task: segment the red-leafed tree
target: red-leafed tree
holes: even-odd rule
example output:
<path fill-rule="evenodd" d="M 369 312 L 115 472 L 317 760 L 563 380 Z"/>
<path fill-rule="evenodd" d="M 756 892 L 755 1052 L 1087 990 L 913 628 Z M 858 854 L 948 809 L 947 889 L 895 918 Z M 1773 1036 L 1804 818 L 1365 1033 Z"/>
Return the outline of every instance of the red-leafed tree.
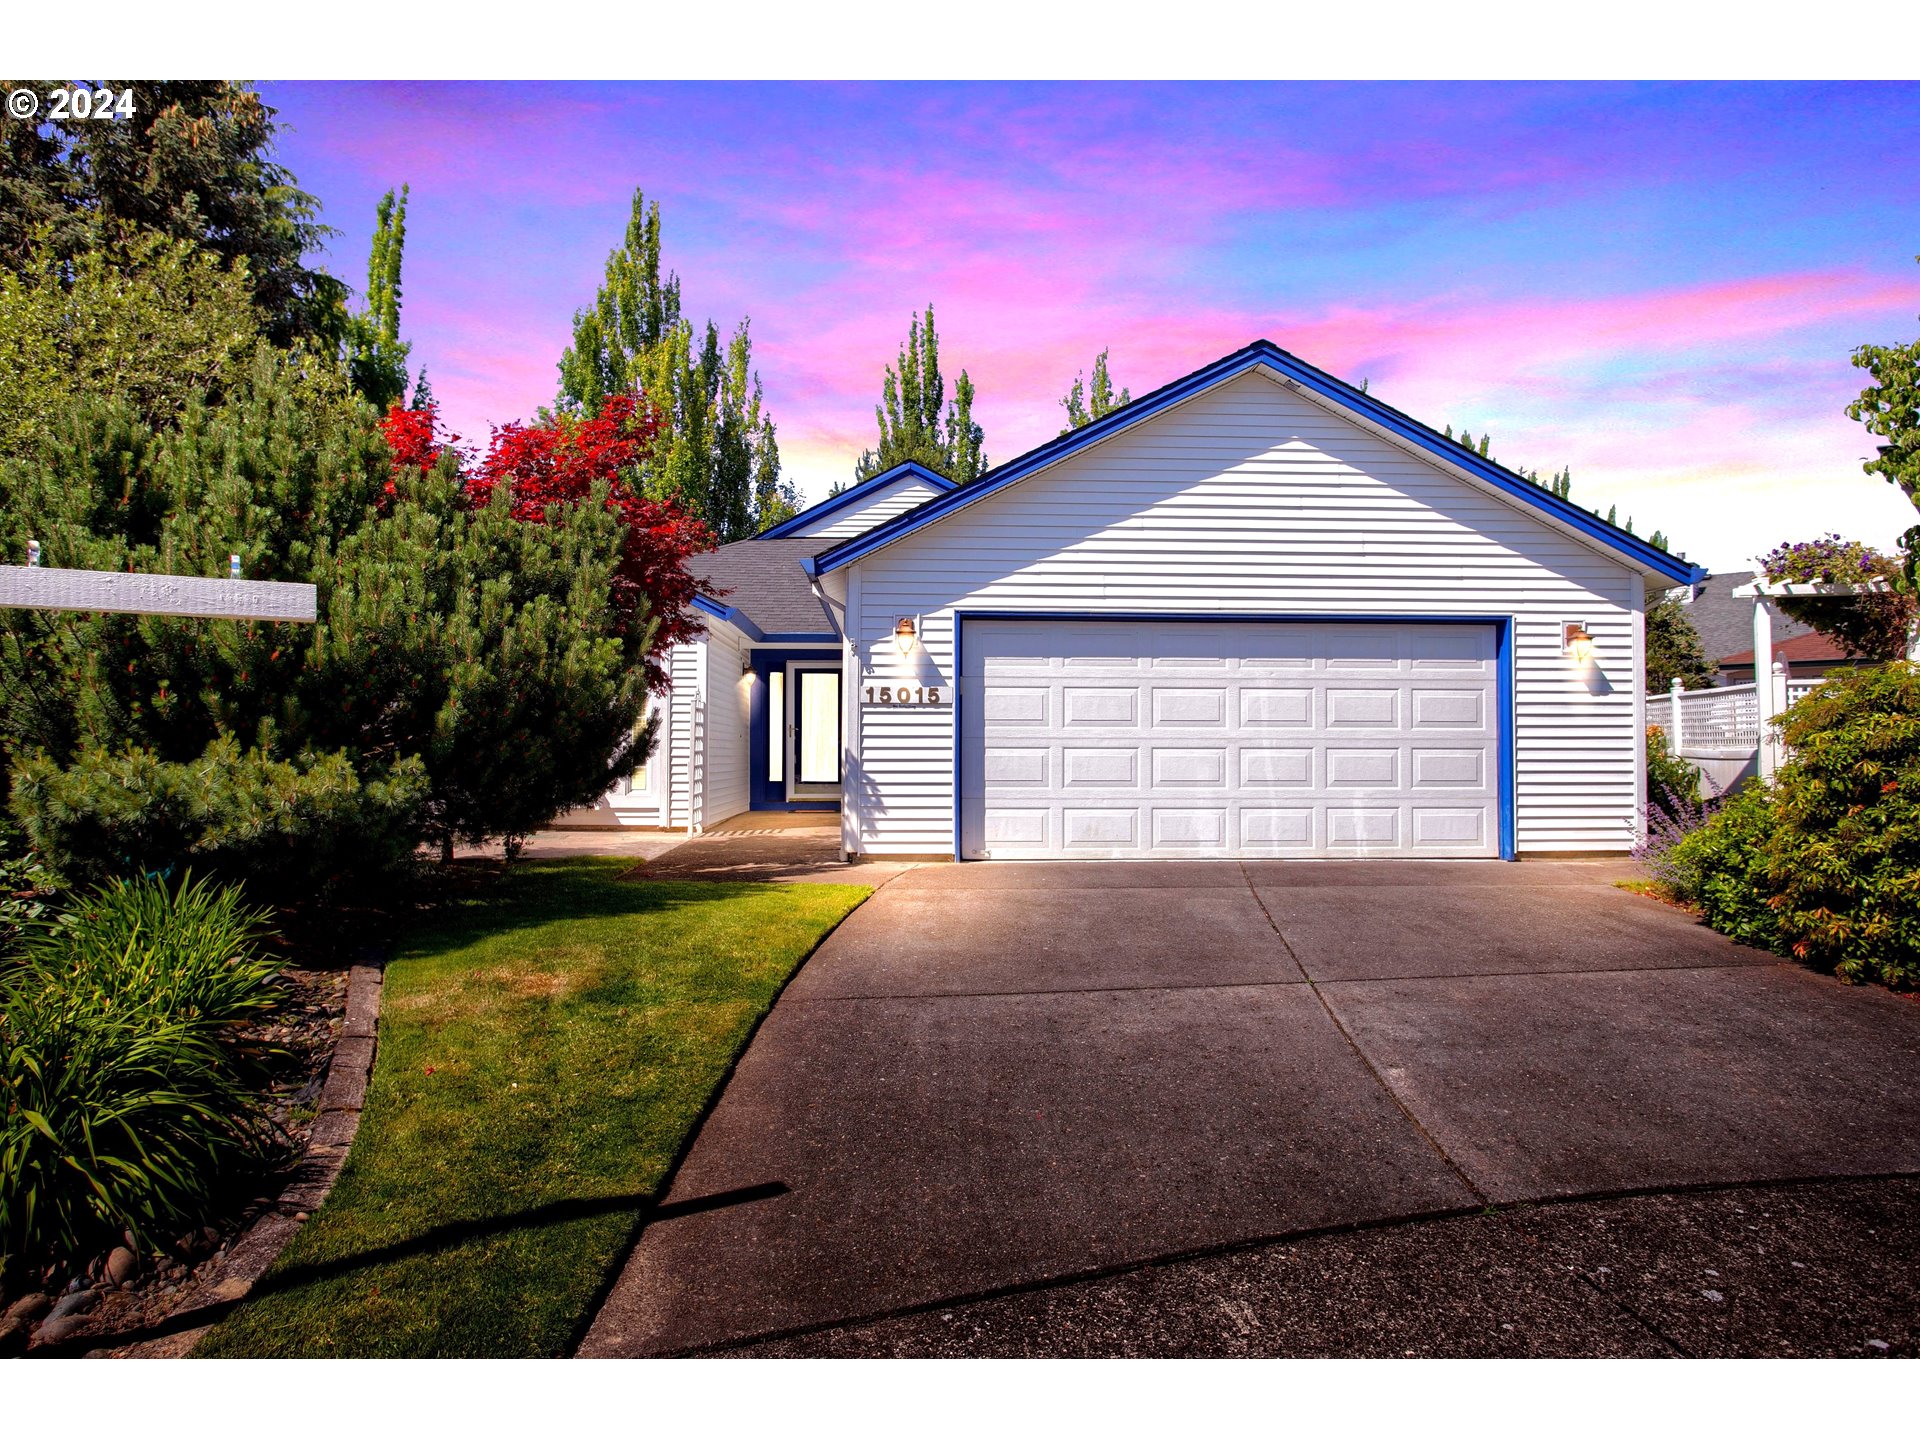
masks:
<path fill-rule="evenodd" d="M 637 466 L 660 432 L 659 421 L 627 395 L 611 398 L 595 417 L 583 419 L 563 417 L 538 427 L 514 423 L 496 429 L 487 453 L 473 468 L 465 484 L 475 505 L 486 505 L 500 485 L 507 487 L 513 515 L 524 522 L 544 522 L 553 505 L 580 503 L 600 492 L 605 505 L 619 514 L 626 529 L 625 557 L 615 581 L 616 606 L 630 625 L 649 618 L 656 626 L 647 654 L 655 682 L 665 679 L 656 668 L 667 647 L 698 634 L 699 623 L 690 606 L 698 593 L 710 593 L 685 568 L 689 556 L 713 548 L 715 539 L 705 524 L 672 504 L 635 493 Z"/>
<path fill-rule="evenodd" d="M 613 580 L 613 600 L 623 633 L 650 623 L 653 629 L 644 653 L 650 686 L 665 683 L 662 659 L 670 646 L 693 637 L 701 628 L 691 605 L 696 595 L 711 592 L 686 569 L 689 557 L 714 547 L 708 527 L 671 504 L 635 492 L 636 467 L 659 432 L 658 420 L 629 396 L 617 396 L 591 418 L 560 417 L 539 426 L 514 422 L 494 429 L 486 454 L 473 462 L 460 451 L 457 438 L 441 431 L 434 408 L 391 410 L 384 425 L 397 477 L 409 470 L 430 471 L 446 453 L 455 455 L 465 493 L 472 507 L 484 510 L 503 486 L 509 512 L 522 523 L 547 523 L 556 507 L 580 504 L 599 494 L 605 507 L 619 516 L 624 530 L 624 556 Z"/>

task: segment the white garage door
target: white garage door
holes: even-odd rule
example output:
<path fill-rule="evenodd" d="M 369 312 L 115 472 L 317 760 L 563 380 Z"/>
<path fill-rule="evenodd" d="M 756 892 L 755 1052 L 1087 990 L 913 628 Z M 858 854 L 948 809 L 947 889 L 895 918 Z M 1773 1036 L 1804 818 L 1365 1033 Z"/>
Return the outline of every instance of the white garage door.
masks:
<path fill-rule="evenodd" d="M 969 858 L 1137 858 L 1251 856 L 1491 856 L 1499 854 L 1496 642 L 1492 625 L 1402 623 L 1278 623 L 968 620 L 963 633 L 962 738 L 962 851 Z"/>

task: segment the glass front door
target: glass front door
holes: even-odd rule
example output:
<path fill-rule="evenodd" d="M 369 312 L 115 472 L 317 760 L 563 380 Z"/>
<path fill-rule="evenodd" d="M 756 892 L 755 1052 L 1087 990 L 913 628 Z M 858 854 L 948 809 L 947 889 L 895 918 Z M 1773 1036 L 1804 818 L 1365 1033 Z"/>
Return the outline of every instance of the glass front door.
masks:
<path fill-rule="evenodd" d="M 790 678 L 785 688 L 790 708 L 788 730 L 790 749 L 787 789 L 788 799 L 819 799 L 838 798 L 841 786 L 841 760 L 843 744 L 843 718 L 841 670 L 789 666 Z"/>

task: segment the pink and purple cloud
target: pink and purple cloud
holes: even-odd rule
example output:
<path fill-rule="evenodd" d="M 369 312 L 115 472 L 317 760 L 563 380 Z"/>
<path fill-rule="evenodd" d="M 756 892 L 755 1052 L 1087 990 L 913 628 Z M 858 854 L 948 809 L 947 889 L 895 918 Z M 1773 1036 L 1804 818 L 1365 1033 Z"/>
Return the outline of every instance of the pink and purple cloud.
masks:
<path fill-rule="evenodd" d="M 295 85 L 264 87 L 287 122 L 281 156 L 342 232 L 329 263 L 351 282 L 361 275 L 373 202 L 389 185 L 412 184 L 403 325 L 454 427 L 473 437 L 550 401 L 573 310 L 590 302 L 636 186 L 662 203 L 668 264 L 682 276 L 688 313 L 728 328 L 747 315 L 789 475 L 817 499 L 870 441 L 881 373 L 922 305 L 936 304 L 947 373 L 971 372 L 992 457 L 1005 460 L 1059 430 L 1059 398 L 1100 349 L 1111 346 L 1115 375 L 1138 395 L 1262 335 L 1431 422 L 1493 431 L 1496 457 L 1542 469 L 1573 464 L 1577 499 L 1664 530 L 1701 562 L 1727 568 L 1783 537 L 1837 528 L 1882 545 L 1914 518 L 1896 492 L 1859 472 L 1868 437 L 1841 413 L 1862 382 L 1847 360 L 1855 344 L 1911 338 L 1920 322 L 1920 180 L 1907 160 L 1920 140 L 1920 87 L 1909 85 Z"/>

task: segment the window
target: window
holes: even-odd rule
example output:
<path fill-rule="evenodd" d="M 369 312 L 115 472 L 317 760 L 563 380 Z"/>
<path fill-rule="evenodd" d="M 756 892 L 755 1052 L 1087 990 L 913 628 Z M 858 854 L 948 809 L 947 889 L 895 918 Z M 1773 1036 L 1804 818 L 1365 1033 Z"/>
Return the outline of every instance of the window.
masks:
<path fill-rule="evenodd" d="M 767 732 L 768 736 L 768 777 L 770 782 L 784 782 L 784 767 L 786 734 L 785 673 L 775 669 L 768 674 Z"/>

